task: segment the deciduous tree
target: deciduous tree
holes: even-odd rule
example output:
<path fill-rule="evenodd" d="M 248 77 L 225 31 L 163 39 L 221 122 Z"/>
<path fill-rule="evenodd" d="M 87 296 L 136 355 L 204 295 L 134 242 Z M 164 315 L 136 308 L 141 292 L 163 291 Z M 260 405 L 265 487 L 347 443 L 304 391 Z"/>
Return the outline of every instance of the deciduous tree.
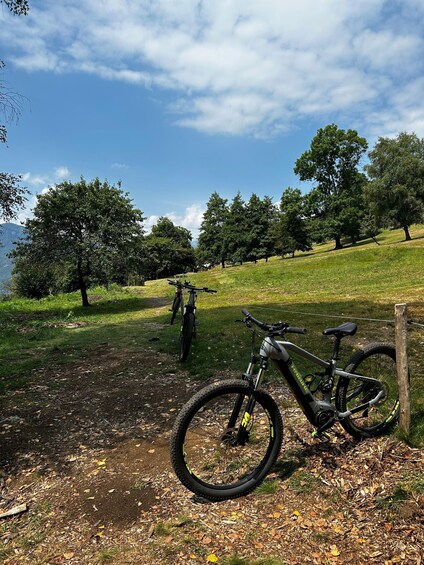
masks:
<path fill-rule="evenodd" d="M 65 264 L 75 270 L 78 288 L 80 288 L 83 306 L 88 306 L 87 288 L 91 281 L 103 280 L 108 283 L 113 273 L 119 271 L 121 277 L 126 265 L 126 259 L 132 258 L 137 239 L 142 238 L 142 212 L 134 208 L 128 194 L 106 182 L 101 183 L 98 178 L 88 183 L 82 177 L 78 183 L 64 182 L 53 186 L 45 193 L 38 196 L 33 218 L 26 221 L 27 242 L 18 244 L 14 254 L 15 258 L 29 260 L 38 265 L 48 265 Z M 19 271 L 19 259 L 15 265 Z"/>
<path fill-rule="evenodd" d="M 347 130 L 339 129 L 334 123 L 318 130 L 311 143 L 310 149 L 302 154 L 296 161 L 294 171 L 302 181 L 312 181 L 316 184 L 310 193 L 309 201 L 310 213 L 314 218 L 321 220 L 321 225 L 325 225 L 328 236 L 335 239 L 336 249 L 342 247 L 341 237 L 346 235 L 356 237 L 359 233 L 360 221 L 353 223 L 352 210 L 360 211 L 364 208 L 362 193 L 365 177 L 359 170 L 360 161 L 367 148 L 367 143 L 365 138 L 359 136 L 355 130 Z"/>
<path fill-rule="evenodd" d="M 380 224 L 388 223 L 393 228 L 403 228 L 406 240 L 412 239 L 408 228 L 414 223 L 424 222 L 424 139 L 419 139 L 415 133 L 402 132 L 395 139 L 380 137 L 374 148 L 369 154 L 370 163 L 365 167 L 370 179 L 365 191 L 366 197 L 372 212 Z"/>
<path fill-rule="evenodd" d="M 176 226 L 168 217 L 161 217 L 153 227 L 151 233 L 144 238 L 143 245 L 143 272 L 147 278 L 155 279 L 161 277 L 167 277 L 186 272 L 194 268 L 195 264 L 195 255 L 194 250 L 191 244 L 192 237 L 190 231 L 184 227 Z"/>

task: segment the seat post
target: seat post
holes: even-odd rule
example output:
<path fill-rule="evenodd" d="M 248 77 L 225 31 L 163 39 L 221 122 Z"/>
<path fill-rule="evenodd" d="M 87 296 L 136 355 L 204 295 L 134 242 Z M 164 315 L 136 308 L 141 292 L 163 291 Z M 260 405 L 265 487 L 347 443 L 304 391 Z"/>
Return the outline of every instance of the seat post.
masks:
<path fill-rule="evenodd" d="M 337 334 L 336 333 L 335 338 L 333 349 L 332 359 L 334 360 L 338 360 L 341 340 L 343 336 Z"/>

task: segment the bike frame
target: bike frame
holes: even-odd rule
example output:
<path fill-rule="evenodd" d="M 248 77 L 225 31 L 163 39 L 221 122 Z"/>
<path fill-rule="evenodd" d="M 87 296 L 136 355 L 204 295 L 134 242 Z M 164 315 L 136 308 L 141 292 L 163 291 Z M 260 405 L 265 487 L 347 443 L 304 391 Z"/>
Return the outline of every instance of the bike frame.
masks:
<path fill-rule="evenodd" d="M 315 426 L 319 426 L 318 431 L 319 433 L 331 426 L 335 421 L 347 418 L 357 412 L 363 411 L 379 401 L 384 394 L 384 390 L 380 390 L 372 400 L 362 404 L 349 411 L 343 412 L 338 411 L 332 401 L 332 391 L 335 377 L 355 379 L 376 384 L 380 384 L 378 380 L 362 375 L 350 373 L 336 367 L 336 359 L 332 358 L 328 362 L 289 341 L 280 341 L 271 336 L 266 336 L 263 341 L 260 348 L 259 358 L 253 354 L 246 373 L 242 376 L 250 382 L 254 390 L 258 389 L 262 381 L 270 358 L 280 373 L 281 373 L 292 391 L 309 422 Z M 331 382 L 331 386 L 328 392 L 323 393 L 323 400 L 316 400 L 304 379 L 289 355 L 289 351 L 292 351 L 301 357 L 313 363 L 324 370 L 324 374 Z M 253 375 L 254 367 L 259 361 L 259 369 L 255 378 Z M 326 418 L 321 418 L 324 413 Z"/>
<path fill-rule="evenodd" d="M 195 291 L 191 289 L 189 291 L 189 298 L 187 303 L 183 308 L 183 317 L 184 317 L 186 313 L 190 312 L 194 314 L 195 317 L 196 309 L 196 301 L 197 295 Z"/>
<path fill-rule="evenodd" d="M 196 318 L 196 299 L 197 295 L 195 290 L 190 289 L 189 291 L 189 295 L 187 303 L 183 308 L 183 320 L 184 322 L 185 315 L 190 312 L 193 314 L 195 320 Z M 193 327 L 193 335 L 197 334 L 196 333 L 196 324 L 194 324 Z"/>
<path fill-rule="evenodd" d="M 184 312 L 184 296 L 183 287 L 177 287 L 176 290 L 176 295 L 179 296 L 180 302 L 179 310 L 180 308 L 182 313 Z"/>

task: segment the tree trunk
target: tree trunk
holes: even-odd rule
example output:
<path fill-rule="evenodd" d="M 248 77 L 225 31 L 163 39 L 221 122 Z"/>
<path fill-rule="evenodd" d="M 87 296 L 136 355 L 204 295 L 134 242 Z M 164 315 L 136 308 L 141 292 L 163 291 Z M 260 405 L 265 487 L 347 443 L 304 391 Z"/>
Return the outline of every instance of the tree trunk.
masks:
<path fill-rule="evenodd" d="M 403 227 L 405 234 L 405 241 L 409 241 L 412 240 L 409 230 L 409 227 L 407 225 L 403 226 Z"/>
<path fill-rule="evenodd" d="M 377 241 L 376 237 L 372 236 L 371 236 L 374 242 L 378 245 L 379 245 L 381 244 Z"/>
<path fill-rule="evenodd" d="M 77 263 L 77 270 L 78 282 L 81 294 L 83 307 L 88 307 L 89 305 L 87 293 L 87 289 L 82 271 L 81 260 L 79 259 Z"/>
<path fill-rule="evenodd" d="M 341 242 L 341 238 L 340 236 L 336 236 L 335 239 L 335 250 L 344 248 Z"/>

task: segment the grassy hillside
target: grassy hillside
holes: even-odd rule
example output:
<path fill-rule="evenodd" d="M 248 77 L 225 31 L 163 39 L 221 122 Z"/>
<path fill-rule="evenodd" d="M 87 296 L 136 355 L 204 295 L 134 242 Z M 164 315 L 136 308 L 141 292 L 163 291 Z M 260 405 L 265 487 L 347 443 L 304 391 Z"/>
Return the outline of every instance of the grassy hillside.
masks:
<path fill-rule="evenodd" d="M 218 290 L 216 295 L 199 294 L 198 305 L 199 329 L 189 360 L 184 366 L 194 378 L 206 378 L 223 372 L 244 370 L 249 357 L 250 335 L 241 324 L 234 323 L 241 315 L 240 308 L 247 307 L 257 317 L 270 321 L 284 319 L 292 324 L 309 328 L 307 336 L 296 336 L 295 341 L 321 356 L 329 356 L 331 349 L 330 341 L 322 336 L 322 329 L 349 320 L 355 320 L 360 328 L 357 335 L 344 341 L 342 361 L 346 361 L 354 349 L 370 341 L 394 341 L 393 323 L 394 303 L 408 302 L 409 318 L 424 321 L 424 226 L 417 226 L 411 230 L 413 241 L 403 242 L 403 231 L 385 232 L 379 238 L 380 246 L 371 241 L 335 252 L 330 244 L 316 247 L 311 253 L 302 254 L 292 259 L 279 258 L 222 269 L 218 267 L 189 277 L 192 283 Z M 174 290 L 164 280 L 149 281 L 144 287 L 111 290 L 95 289 L 91 291 L 91 308 L 81 308 L 78 293 L 35 301 L 17 300 L 0 303 L 0 385 L 4 390 L 24 386 L 26 381 L 37 377 L 37 371 L 46 366 L 59 366 L 95 353 L 98 348 L 118 348 L 130 351 L 145 349 L 178 354 L 178 326 L 169 326 L 169 308 Z M 409 333 L 409 351 L 412 379 L 413 411 L 413 442 L 422 442 L 424 435 L 423 369 L 424 329 L 412 326 Z"/>

